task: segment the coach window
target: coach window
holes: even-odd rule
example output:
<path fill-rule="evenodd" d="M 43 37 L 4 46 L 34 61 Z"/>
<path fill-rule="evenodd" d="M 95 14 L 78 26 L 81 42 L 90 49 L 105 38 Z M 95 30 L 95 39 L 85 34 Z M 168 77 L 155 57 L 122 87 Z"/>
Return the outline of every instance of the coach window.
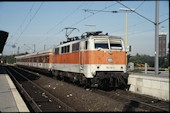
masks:
<path fill-rule="evenodd" d="M 38 57 L 35 57 L 35 62 L 38 62 Z"/>
<path fill-rule="evenodd" d="M 35 62 L 37 62 L 37 57 L 35 57 Z"/>
<path fill-rule="evenodd" d="M 38 62 L 41 62 L 41 57 L 38 57 Z"/>
<path fill-rule="evenodd" d="M 45 59 L 45 63 L 48 63 L 49 61 L 49 56 L 46 56 Z"/>
<path fill-rule="evenodd" d="M 39 59 L 40 64 L 43 60 L 42 59 L 42 55 L 41 57 L 38 57 Z"/>
<path fill-rule="evenodd" d="M 31 58 L 33 59 L 33 62 L 35 62 L 35 57 Z"/>
<path fill-rule="evenodd" d="M 45 58 L 45 57 L 43 55 L 42 60 L 43 63 Z"/>
<path fill-rule="evenodd" d="M 32 59 L 32 62 L 34 62 L 34 58 L 30 58 Z"/>
<path fill-rule="evenodd" d="M 41 59 L 42 59 L 42 62 L 44 62 L 45 57 L 43 55 Z"/>

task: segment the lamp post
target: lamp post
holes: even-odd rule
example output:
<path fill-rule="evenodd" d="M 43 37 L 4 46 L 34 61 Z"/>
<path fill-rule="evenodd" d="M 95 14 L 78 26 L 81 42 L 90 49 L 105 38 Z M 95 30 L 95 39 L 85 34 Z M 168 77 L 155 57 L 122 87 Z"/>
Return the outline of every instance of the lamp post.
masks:
<path fill-rule="evenodd" d="M 155 74 L 158 75 L 159 71 L 159 35 L 158 37 L 159 26 L 160 22 L 159 24 L 159 4 L 158 0 L 156 0 L 156 2 L 155 7 L 156 5 L 155 10 Z"/>
<path fill-rule="evenodd" d="M 128 45 L 128 14 L 126 14 L 132 12 L 136 11 L 133 9 L 123 8 L 119 8 L 119 11 L 105 11 L 97 10 L 83 9 L 85 12 L 87 11 L 91 12 L 89 11 L 96 11 L 105 12 L 118 13 L 124 13 L 125 11 L 126 15 L 126 28 L 125 26 L 126 29 L 125 38 L 126 36 L 125 41 L 126 48 Z"/>
<path fill-rule="evenodd" d="M 121 12 L 125 12 L 126 16 L 126 27 L 125 27 L 126 29 L 125 38 L 126 36 L 125 41 L 126 48 L 128 45 L 128 13 L 133 12 L 134 12 L 134 9 L 123 8 L 119 8 L 120 13 Z"/>

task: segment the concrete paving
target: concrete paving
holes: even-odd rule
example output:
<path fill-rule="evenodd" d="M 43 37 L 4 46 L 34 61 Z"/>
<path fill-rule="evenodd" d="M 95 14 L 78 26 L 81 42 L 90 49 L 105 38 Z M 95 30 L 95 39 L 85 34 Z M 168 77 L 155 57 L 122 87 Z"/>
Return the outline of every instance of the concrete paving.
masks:
<path fill-rule="evenodd" d="M 26 105 L 16 88 L 8 74 L 6 74 L 6 73 L 2 66 L 0 64 L 0 112 L 29 112 L 29 110 Z"/>

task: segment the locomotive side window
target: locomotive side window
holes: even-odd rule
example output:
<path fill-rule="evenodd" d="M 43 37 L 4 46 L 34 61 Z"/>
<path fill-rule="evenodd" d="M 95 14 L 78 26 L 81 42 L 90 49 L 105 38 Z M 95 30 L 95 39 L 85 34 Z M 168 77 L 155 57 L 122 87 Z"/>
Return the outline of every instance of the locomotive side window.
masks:
<path fill-rule="evenodd" d="M 73 51 L 78 51 L 79 49 L 79 43 L 74 43 L 72 46 L 72 51 L 75 52 Z"/>
<path fill-rule="evenodd" d="M 59 54 L 59 48 L 55 48 L 55 54 Z"/>
<path fill-rule="evenodd" d="M 70 45 L 62 47 L 61 53 L 66 53 L 70 52 Z"/>
<path fill-rule="evenodd" d="M 64 47 L 66 47 L 66 53 L 69 53 L 70 51 L 70 45 Z"/>
<path fill-rule="evenodd" d="M 62 47 L 61 53 L 65 53 L 65 47 Z"/>

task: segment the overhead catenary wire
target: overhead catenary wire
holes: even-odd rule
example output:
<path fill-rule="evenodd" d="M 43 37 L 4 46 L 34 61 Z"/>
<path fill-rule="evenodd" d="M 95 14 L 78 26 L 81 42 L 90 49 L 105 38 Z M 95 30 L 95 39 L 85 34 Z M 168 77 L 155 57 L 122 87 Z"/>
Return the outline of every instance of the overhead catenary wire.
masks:
<path fill-rule="evenodd" d="M 15 42 L 16 42 L 20 39 L 21 35 L 25 32 L 28 27 L 37 14 L 40 9 L 44 3 L 45 2 L 42 2 L 35 13 L 34 14 L 28 23 L 25 27 L 24 29 L 16 40 Z"/>
<path fill-rule="evenodd" d="M 136 26 L 144 23 L 147 22 L 147 20 L 141 21 L 141 22 L 132 25 L 129 25 L 128 28 L 134 27 Z M 159 18 L 164 16 L 167 15 L 168 13 L 166 13 L 159 16 Z M 113 31 L 113 32 L 119 31 L 125 28 L 121 28 Z M 167 19 L 165 21 L 167 21 Z M 153 19 L 153 18 L 150 18 Z M 168 18 L 169 19 L 169 18 Z"/>
<path fill-rule="evenodd" d="M 115 4 L 112 4 L 108 6 L 101 10 L 100 10 L 97 12 L 91 15 L 89 15 L 89 16 L 82 19 L 71 25 L 71 27 L 72 27 L 77 24 L 78 24 L 92 16 L 106 9 L 115 5 L 116 4 L 118 3 L 113 3 Z M 60 34 L 62 31 L 63 30 L 59 31 L 55 34 Z M 43 42 L 47 40 L 48 38 L 49 40 L 49 37 L 47 37 Z M 57 35 L 52 35 L 50 38 L 53 38 L 51 37 L 55 36 Z"/>
<path fill-rule="evenodd" d="M 118 1 L 115 2 L 117 2 L 123 6 L 127 8 L 131 11 L 144 18 L 154 24 L 156 23 L 151 20 L 140 14 L 134 10 L 134 11 L 127 6 Z"/>
<path fill-rule="evenodd" d="M 89 15 L 89 16 L 82 19 L 75 23 L 70 26 L 71 27 L 72 27 L 77 24 L 78 24 L 92 16 L 106 9 L 115 5 L 116 4 L 118 3 L 113 3 L 115 4 L 112 4 L 106 7 L 101 10 L 100 10 L 97 12 L 91 15 Z M 53 38 L 51 37 L 56 36 L 56 34 L 58 35 L 63 31 L 61 30 L 59 31 L 58 32 L 50 37 L 47 37 L 43 42 L 49 39 L 49 38 Z"/>
<path fill-rule="evenodd" d="M 88 17 L 81 19 L 80 21 L 76 22 L 76 23 L 72 24 L 72 26 L 78 24 L 81 22 L 92 16 L 95 14 L 108 8 L 108 7 L 106 7 L 104 9 L 101 10 L 88 16 Z M 136 8 L 136 11 L 138 8 L 141 7 L 144 2 L 144 1 Z M 60 31 L 55 34 L 61 33 L 61 31 Z M 136 26 L 138 24 L 132 25 L 132 26 Z M 142 22 L 140 23 L 139 24 L 142 24 Z M 48 37 L 46 39 L 47 40 Z M 111 5 L 112 6 L 112 5 Z M 110 7 L 110 6 L 109 6 Z M 54 36 L 55 36 L 55 35 Z M 45 40 L 44 41 L 45 41 Z"/>
<path fill-rule="evenodd" d="M 141 7 L 143 4 L 144 2 L 144 0 L 141 4 L 136 7 L 135 11 Z M 170 18 L 166 19 L 159 23 L 162 23 L 168 20 Z M 133 24 L 135 25 L 131 25 L 131 27 L 139 25 L 137 24 Z M 62 33 L 61 32 L 61 31 L 59 31 L 54 34 Z M 52 37 L 47 37 L 46 39 L 47 41 L 47 38 L 51 38 Z M 64 20 L 59 21 L 62 22 Z M 141 23 L 143 22 L 139 23 L 139 24 L 143 24 Z M 53 29 L 55 27 L 54 25 Z M 51 32 L 50 29 L 49 32 Z M 92 16 L 94 15 L 93 13 Z M 65 20 L 67 20 L 66 18 Z M 145 21 L 147 21 L 146 19 Z M 51 30 L 53 30 L 52 28 Z M 55 34 L 54 36 L 56 36 Z M 105 7 L 106 9 L 106 6 Z M 70 15 L 71 15 L 71 14 L 70 13 Z M 66 15 L 66 17 L 67 17 L 67 16 Z M 148 17 L 148 19 L 149 19 L 149 18 Z M 30 20 L 31 20 L 31 19 L 30 18 Z M 150 18 L 150 20 L 151 20 L 151 19 Z M 76 23 L 76 25 L 77 25 L 77 24 Z M 21 35 L 22 35 L 22 34 L 21 33 Z"/>
<path fill-rule="evenodd" d="M 137 8 L 135 8 L 135 12 L 138 8 L 139 10 L 139 7 L 141 7 L 145 1 L 145 0 L 141 2 Z"/>
<path fill-rule="evenodd" d="M 21 29 L 23 25 L 28 17 L 28 16 L 31 12 L 34 6 L 35 2 L 34 3 L 31 7 L 29 11 L 21 24 L 18 28 L 19 29 L 20 27 Z M 16 31 L 14 35 L 13 36 L 15 35 L 17 31 Z"/>
<path fill-rule="evenodd" d="M 58 34 L 59 34 L 63 31 L 61 30 L 50 36 L 48 36 L 46 35 L 55 29 L 55 28 L 61 24 L 71 16 L 75 13 L 77 13 L 75 12 L 79 10 L 77 9 L 80 9 L 84 4 L 85 3 L 81 3 L 78 7 L 73 10 L 70 14 L 66 16 L 59 22 L 54 26 L 48 30 L 44 36 L 45 37 L 47 37 L 43 40 L 40 41 L 43 42 L 44 42 L 49 39 L 57 35 Z M 37 43 L 39 43 L 38 41 Z"/>
<path fill-rule="evenodd" d="M 118 3 L 115 3 L 106 7 L 101 10 L 98 10 L 97 12 L 90 15 L 82 19 L 71 25 L 71 27 L 72 27 L 78 24 L 92 16 L 100 12 L 105 10 L 106 9 L 115 5 L 116 4 Z"/>
<path fill-rule="evenodd" d="M 51 32 L 53 30 L 59 25 L 62 23 L 72 15 L 85 4 L 83 3 L 82 3 L 68 15 L 63 18 L 63 19 L 50 29 L 46 32 L 48 33 Z"/>
<path fill-rule="evenodd" d="M 34 6 L 35 2 L 34 2 L 29 10 L 21 24 L 19 25 L 18 29 L 16 29 L 15 33 L 12 35 L 11 35 L 10 39 L 9 37 L 6 43 L 8 43 L 11 38 L 14 37 L 15 37 L 15 36 L 21 28 L 22 31 L 22 27 L 26 20 L 27 20 L 28 16 L 31 12 Z"/>
<path fill-rule="evenodd" d="M 170 19 L 168 18 L 158 23 L 159 24 L 160 24 Z"/>

